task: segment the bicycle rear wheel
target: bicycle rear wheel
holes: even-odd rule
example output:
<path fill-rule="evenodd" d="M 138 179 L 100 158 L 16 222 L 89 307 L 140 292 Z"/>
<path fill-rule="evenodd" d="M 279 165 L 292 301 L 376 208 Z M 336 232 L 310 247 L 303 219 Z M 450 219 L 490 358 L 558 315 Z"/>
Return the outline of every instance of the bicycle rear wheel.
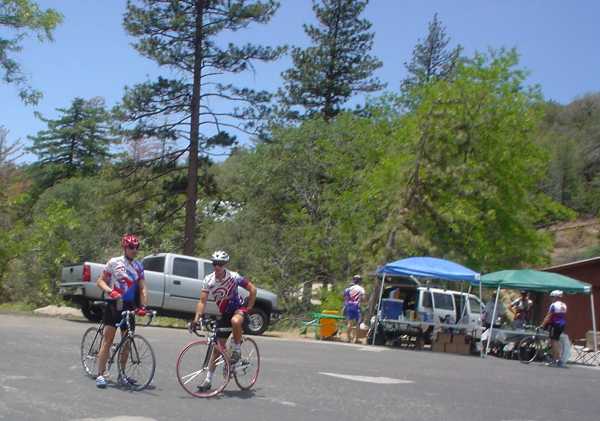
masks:
<path fill-rule="evenodd" d="M 85 332 L 81 342 L 80 351 L 81 361 L 85 374 L 93 378 L 97 378 L 97 358 L 102 342 L 103 336 L 103 332 L 96 327 L 90 327 Z"/>
<path fill-rule="evenodd" d="M 148 387 L 152 380 L 155 372 L 156 362 L 154 352 L 148 341 L 143 337 L 137 334 L 127 338 L 120 347 L 117 358 L 118 362 L 119 373 L 122 379 L 126 379 L 130 388 L 136 391 L 140 391 Z"/>
<path fill-rule="evenodd" d="M 525 337 L 519 342 L 518 347 L 518 354 L 520 363 L 528 364 L 534 361 L 542 349 L 542 345 L 540 341 L 533 337 Z"/>
<path fill-rule="evenodd" d="M 256 383 L 260 369 L 260 356 L 258 347 L 256 343 L 253 339 L 244 336 L 241 345 L 241 355 L 240 359 L 237 363 L 232 365 L 233 376 L 238 387 L 243 390 L 248 390 Z"/>
<path fill-rule="evenodd" d="M 180 384 L 186 392 L 195 397 L 205 398 L 215 396 L 224 390 L 228 383 L 230 376 L 230 368 L 229 361 L 214 344 L 209 344 L 208 339 L 200 339 L 187 345 L 180 353 L 177 360 L 176 369 L 177 377 Z M 211 353 L 214 357 L 214 371 L 212 377 L 210 388 L 201 388 L 202 384 L 206 379 L 210 369 L 210 361 Z"/>

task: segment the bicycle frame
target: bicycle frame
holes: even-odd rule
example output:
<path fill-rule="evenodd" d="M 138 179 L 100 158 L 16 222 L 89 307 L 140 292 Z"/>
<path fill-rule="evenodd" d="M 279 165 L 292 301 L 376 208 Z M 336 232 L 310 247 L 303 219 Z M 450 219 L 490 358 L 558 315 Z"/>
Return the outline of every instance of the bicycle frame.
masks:
<path fill-rule="evenodd" d="M 117 345 L 113 345 L 107 361 L 107 370 L 110 370 L 110 368 L 114 362 L 115 357 L 128 339 L 133 337 L 135 330 L 135 326 L 132 322 L 132 318 L 135 318 L 135 311 L 127 310 L 121 312 L 122 317 L 120 322 L 114 326 L 116 328 L 120 328 L 122 332 L 120 340 Z M 100 322 L 94 338 L 88 351 L 90 353 L 99 335 L 100 335 L 100 343 L 98 348 L 101 349 L 104 340 L 103 331 L 105 326 L 104 322 Z M 149 312 L 149 319 L 145 326 L 149 325 L 157 313 L 154 311 Z M 135 343 L 132 341 L 134 348 L 134 352 L 138 352 L 135 348 Z"/>
<path fill-rule="evenodd" d="M 222 355 L 229 357 L 229 353 L 225 346 L 218 340 L 217 333 L 222 332 L 232 332 L 232 328 L 216 328 L 214 327 L 210 328 L 207 323 L 209 335 L 203 335 L 195 331 L 193 332 L 199 337 L 206 337 L 208 340 L 208 347 L 206 355 L 203 364 L 205 366 L 209 363 L 213 353 L 215 345 Z M 225 341 L 229 338 L 226 338 L 225 340 Z"/>

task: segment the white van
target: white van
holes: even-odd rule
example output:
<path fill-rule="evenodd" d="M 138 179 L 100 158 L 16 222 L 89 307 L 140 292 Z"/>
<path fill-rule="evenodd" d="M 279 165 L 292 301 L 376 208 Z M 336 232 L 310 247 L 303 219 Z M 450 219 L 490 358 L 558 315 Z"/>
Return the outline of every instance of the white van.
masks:
<path fill-rule="evenodd" d="M 414 319 L 452 324 L 458 324 L 476 328 L 480 323 L 480 314 L 484 307 L 477 296 L 463 292 L 432 287 L 422 286 L 393 285 L 384 289 L 383 298 L 402 301 L 403 315 L 405 319 Z M 386 313 L 382 313 L 381 318 L 385 320 Z"/>

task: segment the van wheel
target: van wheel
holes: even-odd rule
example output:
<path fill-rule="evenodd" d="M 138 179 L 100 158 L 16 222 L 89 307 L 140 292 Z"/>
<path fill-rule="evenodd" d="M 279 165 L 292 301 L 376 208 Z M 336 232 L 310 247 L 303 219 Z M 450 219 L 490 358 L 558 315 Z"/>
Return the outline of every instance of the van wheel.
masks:
<path fill-rule="evenodd" d="M 102 309 L 90 305 L 89 302 L 86 302 L 81 305 L 81 309 L 84 316 L 90 321 L 96 323 L 100 322 L 102 319 Z"/>
<path fill-rule="evenodd" d="M 269 319 L 266 313 L 262 309 L 254 307 L 248 314 L 245 329 L 245 333 L 252 335 L 259 335 L 263 334 L 266 330 L 269 323 Z"/>

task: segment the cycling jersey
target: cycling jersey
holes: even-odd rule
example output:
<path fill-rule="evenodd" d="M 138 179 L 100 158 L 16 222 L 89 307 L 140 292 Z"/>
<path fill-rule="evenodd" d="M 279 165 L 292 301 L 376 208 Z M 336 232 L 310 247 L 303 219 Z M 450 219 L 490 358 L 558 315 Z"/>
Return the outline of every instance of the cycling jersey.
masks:
<path fill-rule="evenodd" d="M 108 285 L 117 291 L 122 295 L 124 302 L 134 302 L 135 300 L 139 281 L 144 279 L 144 271 L 142 263 L 136 260 L 131 261 L 124 256 L 111 258 L 106 265 L 103 272 Z"/>
<path fill-rule="evenodd" d="M 344 301 L 345 305 L 359 305 L 365 292 L 364 288 L 359 285 L 353 285 L 345 289 L 344 294 Z"/>
<path fill-rule="evenodd" d="M 354 320 L 358 321 L 361 319 L 360 304 L 361 300 L 365 293 L 364 288 L 359 285 L 352 285 L 344 290 L 344 306 L 343 313 L 347 320 Z"/>
<path fill-rule="evenodd" d="M 242 306 L 242 300 L 238 293 L 238 285 L 247 289 L 249 281 L 237 273 L 225 269 L 225 271 L 223 279 L 217 279 L 214 272 L 206 276 L 202 283 L 202 290 L 209 293 L 208 299 L 215 301 L 218 309 L 221 314 L 229 313 L 233 313 Z"/>
<path fill-rule="evenodd" d="M 550 305 L 549 312 L 551 315 L 550 320 L 550 324 L 557 326 L 565 326 L 566 322 L 567 305 L 560 301 L 556 301 Z"/>

